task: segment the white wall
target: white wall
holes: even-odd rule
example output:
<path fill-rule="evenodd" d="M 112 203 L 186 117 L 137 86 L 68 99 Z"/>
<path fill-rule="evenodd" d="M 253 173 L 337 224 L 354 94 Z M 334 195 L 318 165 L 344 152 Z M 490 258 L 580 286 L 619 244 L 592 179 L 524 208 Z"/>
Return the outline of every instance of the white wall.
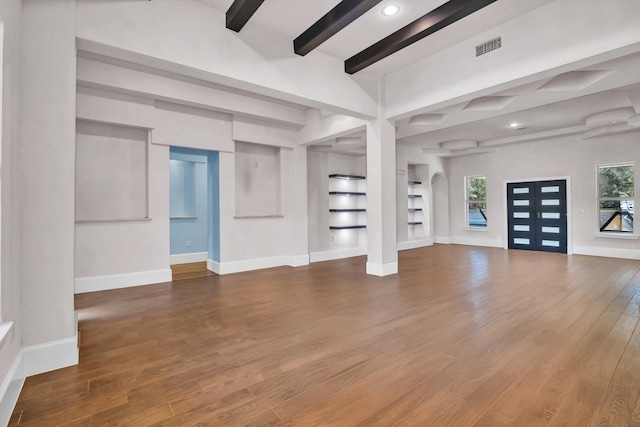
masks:
<path fill-rule="evenodd" d="M 8 420 L 8 415 L 4 412 L 11 409 L 18 393 L 7 392 L 10 382 L 23 376 L 15 371 L 19 357 L 23 325 L 21 305 L 20 266 L 20 164 L 21 126 L 20 122 L 21 108 L 20 94 L 21 56 L 20 49 L 22 34 L 22 1 L 0 1 L 0 18 L 4 26 L 2 61 L 2 80 L 1 163 L 0 174 L 1 192 L 0 235 L 1 239 L 0 250 L 1 273 L 0 280 L 0 325 L 14 322 L 13 329 L 0 344 L 0 425 Z"/>
<path fill-rule="evenodd" d="M 98 90 L 81 88 L 78 92 L 78 118 L 89 120 L 150 128 L 152 136 L 149 152 L 149 169 L 150 221 L 113 223 L 76 224 L 76 287 L 82 291 L 95 290 L 106 287 L 118 287 L 169 280 L 169 157 L 168 145 L 172 145 L 220 152 L 221 236 L 221 261 L 214 269 L 223 273 L 267 266 L 301 264 L 308 263 L 306 207 L 295 200 L 306 199 L 306 161 L 300 163 L 300 152 L 305 153 L 307 148 L 295 145 L 297 132 L 290 127 L 248 118 L 237 119 L 223 113 L 159 101 L 152 101 Z M 281 147 L 281 216 L 270 218 L 237 218 L 235 206 L 235 138 L 256 144 L 277 145 Z"/>
<path fill-rule="evenodd" d="M 75 337 L 73 289 L 74 279 L 74 212 L 75 73 L 76 65 L 75 42 L 75 0 L 29 0 L 24 2 L 23 17 L 23 49 L 22 90 L 23 102 L 21 202 L 22 206 L 21 269 L 22 310 L 29 315 L 23 316 L 23 347 Z"/>
<path fill-rule="evenodd" d="M 89 282 L 77 279 L 133 273 L 144 273 L 164 271 L 166 280 L 170 280 L 169 213 L 169 147 L 160 145 L 150 144 L 148 153 L 149 165 L 148 196 L 149 221 L 99 222 L 80 223 L 75 225 L 75 272 L 77 292 L 96 290 Z M 140 164 L 139 168 L 144 168 L 144 164 Z"/>
<path fill-rule="evenodd" d="M 446 172 L 447 159 L 433 155 L 423 153 L 421 149 L 405 143 L 396 143 L 396 188 L 397 240 L 400 248 L 409 248 L 433 244 L 433 238 L 434 215 L 440 216 L 443 211 L 443 200 L 435 198 L 431 184 L 434 175 L 443 176 Z M 422 215 L 414 214 L 414 220 L 423 222 L 422 226 L 412 226 L 413 230 L 407 225 L 408 219 L 408 180 L 422 181 L 421 185 L 412 187 L 413 194 L 422 194 L 422 199 L 414 199 L 414 207 L 423 209 Z M 419 240 L 414 244 L 407 244 L 413 240 Z M 445 194 L 446 202 L 449 196 Z"/>
<path fill-rule="evenodd" d="M 225 14 L 196 1 L 178 0 L 167 0 L 148 2 L 114 2 L 110 0 L 79 0 L 77 7 L 77 34 L 84 47 L 97 43 L 111 52 L 121 49 L 131 52 L 140 59 L 140 55 L 147 56 L 147 61 L 174 67 L 181 63 L 181 71 L 190 67 L 194 77 L 198 77 L 226 85 L 267 95 L 274 95 L 296 102 L 318 107 L 330 107 L 347 112 L 351 111 L 363 116 L 372 117 L 376 115 L 376 100 L 350 76 L 346 74 L 341 60 L 318 51 L 304 57 L 294 54 L 289 38 L 274 34 L 266 41 L 255 24 L 246 26 L 240 34 L 225 29 Z M 167 31 L 167 23 L 171 23 L 171 31 Z"/>
<path fill-rule="evenodd" d="M 244 218 L 238 216 L 236 200 L 236 196 L 244 197 L 243 190 L 237 187 L 235 153 L 220 153 L 220 200 L 221 258 L 220 265 L 212 269 L 223 273 L 241 271 L 280 265 L 290 265 L 294 266 L 308 264 L 308 246 L 307 205 L 299 200 L 306 200 L 307 176 L 306 147 L 296 145 L 297 131 L 291 127 L 259 120 L 234 116 L 232 123 L 232 139 L 237 142 L 246 142 L 280 148 L 279 158 L 280 164 L 280 216 Z"/>
<path fill-rule="evenodd" d="M 640 258 L 640 241 L 597 237 L 598 228 L 596 169 L 598 164 L 626 162 L 635 162 L 636 194 L 640 188 L 640 150 L 638 146 L 639 132 L 584 140 L 577 135 L 497 148 L 495 153 L 450 158 L 450 177 L 449 181 L 451 233 L 452 242 L 504 247 L 506 240 L 506 208 L 504 198 L 506 180 L 520 180 L 524 181 L 566 176 L 570 177 L 571 192 L 568 196 L 571 203 L 571 232 L 574 253 Z M 465 231 L 464 176 L 487 175 L 487 198 L 488 222 L 486 231 Z"/>
<path fill-rule="evenodd" d="M 169 145 L 188 147 L 215 151 L 232 149 L 231 130 L 231 116 L 217 112 L 91 89 L 79 88 L 77 96 L 77 117 L 81 119 L 151 129 L 151 139 L 149 149 L 149 220 L 124 222 L 76 224 L 76 255 L 75 273 L 76 292 L 84 292 L 167 281 L 171 279 L 170 263 L 169 184 Z"/>
<path fill-rule="evenodd" d="M 329 179 L 329 174 L 346 174 L 366 176 L 366 157 L 337 154 L 308 150 L 308 201 L 309 223 L 309 251 L 312 255 L 312 260 L 320 260 L 338 258 L 343 255 L 366 254 L 367 234 L 367 229 L 330 230 L 329 226 L 333 223 L 351 223 L 366 224 L 366 213 L 329 213 L 330 207 L 341 208 L 366 208 L 366 197 L 329 196 L 329 191 L 343 191 L 348 190 L 366 192 L 366 181 Z M 333 252 L 333 254 L 317 255 L 312 254 L 317 252 Z M 355 251 L 343 251 L 349 248 L 356 249 Z M 340 206 L 340 203 L 349 203 L 349 205 Z M 347 218 L 334 217 L 343 216 Z"/>

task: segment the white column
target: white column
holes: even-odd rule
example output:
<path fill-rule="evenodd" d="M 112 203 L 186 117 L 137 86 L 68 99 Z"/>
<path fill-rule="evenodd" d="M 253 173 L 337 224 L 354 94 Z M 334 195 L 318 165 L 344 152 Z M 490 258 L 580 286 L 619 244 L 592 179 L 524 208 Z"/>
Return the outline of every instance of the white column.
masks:
<path fill-rule="evenodd" d="M 293 231 L 292 235 L 293 239 L 292 244 L 292 266 L 300 266 L 309 264 L 309 239 L 307 189 L 307 146 L 298 146 L 293 148 L 292 159 L 293 163 L 292 168 L 292 222 Z"/>
<path fill-rule="evenodd" d="M 385 118 L 384 105 L 384 97 L 380 95 L 378 119 L 368 122 L 366 127 L 367 149 L 367 227 L 368 257 L 366 267 L 367 274 L 382 276 L 398 273 L 398 264 L 396 234 L 396 153 L 395 130 L 394 124 Z M 379 93 L 384 94 L 382 79 L 379 84 Z"/>
<path fill-rule="evenodd" d="M 75 111 L 76 93 L 75 0 L 25 0 L 23 12 L 22 111 L 23 117 L 22 136 L 22 219 L 21 260 L 23 331 L 22 342 L 29 367 L 28 375 L 77 363 L 77 332 L 75 328 L 74 301 Z"/>

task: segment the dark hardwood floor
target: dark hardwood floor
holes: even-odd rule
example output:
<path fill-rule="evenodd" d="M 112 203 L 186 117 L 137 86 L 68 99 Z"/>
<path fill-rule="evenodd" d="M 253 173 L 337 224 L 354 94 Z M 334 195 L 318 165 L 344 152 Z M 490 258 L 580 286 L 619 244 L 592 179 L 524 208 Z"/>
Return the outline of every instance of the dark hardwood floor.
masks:
<path fill-rule="evenodd" d="M 640 426 L 640 261 L 446 245 L 400 252 L 400 274 L 383 278 L 364 275 L 364 257 L 223 276 L 210 276 L 142 287 L 76 295 L 80 324 L 80 365 L 28 378 L 9 425 L 32 426 L 170 425 L 315 426 Z"/>

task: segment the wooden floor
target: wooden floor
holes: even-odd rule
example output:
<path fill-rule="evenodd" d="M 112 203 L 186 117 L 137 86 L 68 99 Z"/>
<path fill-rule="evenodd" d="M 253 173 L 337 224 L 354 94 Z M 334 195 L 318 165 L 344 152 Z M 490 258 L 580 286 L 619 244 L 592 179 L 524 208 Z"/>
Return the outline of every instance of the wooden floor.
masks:
<path fill-rule="evenodd" d="M 76 295 L 81 337 L 80 365 L 28 378 L 9 425 L 58 426 L 138 425 L 365 426 L 640 426 L 640 291 L 640 261 L 446 245 L 400 252 L 400 274 L 383 278 L 365 276 L 365 258 L 317 263 L 307 267 L 274 269 L 223 276 L 212 276 L 143 287 Z"/>
<path fill-rule="evenodd" d="M 177 281 L 189 279 L 202 278 L 215 275 L 215 274 L 207 269 L 207 262 L 197 262 L 195 263 L 179 264 L 171 265 L 172 277 L 173 281 Z"/>

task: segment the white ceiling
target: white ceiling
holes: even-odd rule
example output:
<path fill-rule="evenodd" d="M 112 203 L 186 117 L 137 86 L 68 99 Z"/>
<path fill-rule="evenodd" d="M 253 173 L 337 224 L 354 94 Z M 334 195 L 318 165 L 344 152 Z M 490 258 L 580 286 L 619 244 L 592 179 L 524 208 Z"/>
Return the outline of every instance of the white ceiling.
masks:
<path fill-rule="evenodd" d="M 431 124 L 410 124 L 408 118 L 396 122 L 398 141 L 420 147 L 429 152 L 450 156 L 478 153 L 499 145 L 537 140 L 552 135 L 583 134 L 589 130 L 584 121 L 587 117 L 601 112 L 632 106 L 637 114 L 640 109 L 640 54 L 634 54 L 493 94 L 489 97 L 462 102 L 443 109 L 423 110 L 421 114 L 442 114 Z M 547 3 L 552 0 L 500 0 L 365 69 L 369 72 L 387 73 L 451 46 Z M 344 61 L 348 58 L 444 3 L 446 0 L 385 0 L 317 48 Z M 284 35 L 289 39 L 293 51 L 293 40 L 336 5 L 340 0 L 266 0 L 247 24 L 265 33 L 265 37 L 274 32 Z M 359 155 L 365 152 L 364 134 L 357 134 L 362 140 L 362 145 L 326 143 L 313 149 Z M 470 139 L 478 141 L 478 148 L 463 150 L 443 150 L 440 144 L 459 139 Z M 233 0 L 195 0 L 226 13 Z M 393 17 L 384 17 L 379 10 L 390 2 L 400 6 L 400 13 Z M 515 130 L 507 126 L 513 122 L 521 123 L 524 128 Z M 640 129 L 626 126 L 620 131 L 634 131 Z"/>
<path fill-rule="evenodd" d="M 443 4 L 447 0 L 385 0 L 370 10 L 321 45 L 317 49 L 340 59 L 345 60 Z M 386 73 L 450 46 L 542 5 L 552 0 L 511 0 L 494 3 L 480 10 L 412 45 L 366 68 L 366 70 Z M 261 26 L 266 30 L 284 35 L 291 40 L 291 48 L 293 52 L 293 40 L 340 2 L 340 0 L 265 0 L 246 25 Z M 227 11 L 234 0 L 195 0 L 223 12 Z M 396 16 L 388 17 L 381 15 L 381 9 L 388 4 L 397 4 L 401 10 Z"/>

